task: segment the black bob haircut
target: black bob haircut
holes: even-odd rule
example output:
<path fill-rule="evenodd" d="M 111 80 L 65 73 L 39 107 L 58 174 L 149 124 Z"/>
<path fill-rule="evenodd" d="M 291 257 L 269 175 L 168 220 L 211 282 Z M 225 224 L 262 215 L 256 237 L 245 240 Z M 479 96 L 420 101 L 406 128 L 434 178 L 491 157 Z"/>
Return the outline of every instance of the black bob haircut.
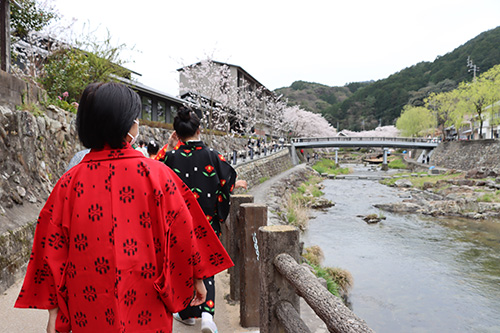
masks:
<path fill-rule="evenodd" d="M 197 115 L 191 109 L 184 107 L 180 107 L 177 114 L 174 118 L 173 126 L 179 138 L 183 141 L 188 138 L 194 135 L 200 126 L 200 121 Z"/>
<path fill-rule="evenodd" d="M 103 83 L 90 83 L 85 89 L 81 97 L 77 112 L 76 127 L 80 140 L 85 147 L 89 148 L 102 149 L 107 144 L 114 149 L 118 149 L 123 147 L 128 132 L 140 114 L 142 105 L 139 95 L 131 89 L 123 84 L 113 82 Z"/>

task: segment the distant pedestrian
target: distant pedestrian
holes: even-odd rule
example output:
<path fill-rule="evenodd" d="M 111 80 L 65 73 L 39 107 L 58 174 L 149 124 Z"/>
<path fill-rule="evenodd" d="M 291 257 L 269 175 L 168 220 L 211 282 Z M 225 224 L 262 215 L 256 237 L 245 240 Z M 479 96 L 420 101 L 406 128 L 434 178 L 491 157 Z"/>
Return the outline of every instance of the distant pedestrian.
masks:
<path fill-rule="evenodd" d="M 148 157 L 149 155 L 147 151 L 147 149 L 145 141 L 141 140 L 138 142 L 138 146 L 135 149 L 141 152 L 142 152 L 145 157 Z"/>
<path fill-rule="evenodd" d="M 159 149 L 159 145 L 153 140 L 152 140 L 148 143 L 147 148 L 147 150 L 149 158 L 155 159 L 155 158 L 158 153 Z"/>

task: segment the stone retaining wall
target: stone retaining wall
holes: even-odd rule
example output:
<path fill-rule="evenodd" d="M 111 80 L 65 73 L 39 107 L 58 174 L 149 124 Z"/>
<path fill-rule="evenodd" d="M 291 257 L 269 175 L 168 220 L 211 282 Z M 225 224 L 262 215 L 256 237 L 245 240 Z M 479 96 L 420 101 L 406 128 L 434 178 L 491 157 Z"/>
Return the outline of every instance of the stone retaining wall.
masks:
<path fill-rule="evenodd" d="M 293 165 L 291 159 L 290 154 L 288 149 L 284 149 L 276 153 L 266 157 L 240 165 L 235 168 L 238 174 L 238 179 L 243 179 L 247 181 L 249 186 L 257 185 L 263 181 L 279 174 L 292 167 Z"/>
<path fill-rule="evenodd" d="M 6 105 L 12 108 L 23 103 L 34 103 L 41 99 L 45 99 L 45 92 L 32 84 L 30 84 L 23 80 L 5 72 L 5 71 L 0 70 L 0 105 Z"/>
<path fill-rule="evenodd" d="M 435 149 L 431 156 L 430 165 L 434 165 L 445 168 L 461 170 L 465 171 L 477 168 L 500 169 L 500 140 L 489 139 L 487 140 L 455 141 L 442 143 Z"/>

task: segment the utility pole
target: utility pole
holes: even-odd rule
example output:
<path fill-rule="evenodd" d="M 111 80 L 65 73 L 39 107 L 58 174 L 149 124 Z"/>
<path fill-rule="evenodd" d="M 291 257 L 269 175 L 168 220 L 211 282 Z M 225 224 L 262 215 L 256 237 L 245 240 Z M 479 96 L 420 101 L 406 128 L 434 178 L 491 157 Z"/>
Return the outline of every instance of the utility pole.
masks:
<path fill-rule="evenodd" d="M 479 72 L 479 67 L 476 66 L 473 62 L 470 56 L 468 56 L 467 61 L 468 73 L 473 72 L 473 81 L 477 80 L 476 79 L 476 73 Z"/>

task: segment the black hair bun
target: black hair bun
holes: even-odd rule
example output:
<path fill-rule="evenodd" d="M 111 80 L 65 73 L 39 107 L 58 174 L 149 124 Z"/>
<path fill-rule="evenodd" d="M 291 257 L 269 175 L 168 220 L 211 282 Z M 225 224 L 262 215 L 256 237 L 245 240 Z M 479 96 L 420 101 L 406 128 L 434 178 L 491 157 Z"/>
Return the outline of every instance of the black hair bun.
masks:
<path fill-rule="evenodd" d="M 178 115 L 181 120 L 185 122 L 189 122 L 191 118 L 191 110 L 187 109 L 189 108 L 181 107 L 178 111 Z"/>

